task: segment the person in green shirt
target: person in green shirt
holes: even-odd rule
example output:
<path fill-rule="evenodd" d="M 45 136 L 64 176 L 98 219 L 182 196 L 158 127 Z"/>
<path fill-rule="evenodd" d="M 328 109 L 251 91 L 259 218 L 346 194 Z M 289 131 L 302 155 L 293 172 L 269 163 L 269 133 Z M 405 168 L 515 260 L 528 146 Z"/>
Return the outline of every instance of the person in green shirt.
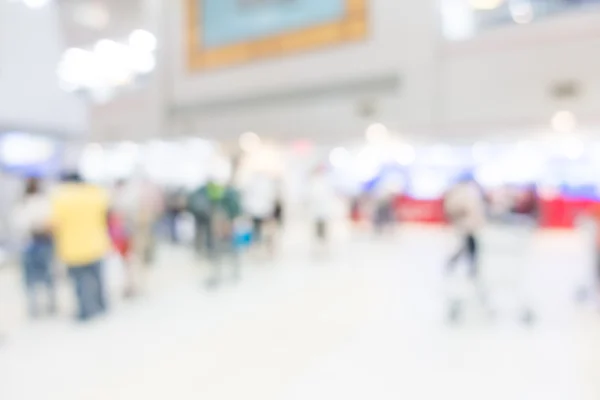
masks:
<path fill-rule="evenodd" d="M 212 267 L 212 273 L 207 282 L 208 287 L 214 287 L 221 282 L 223 260 L 228 257 L 231 261 L 235 280 L 239 278 L 239 262 L 234 242 L 234 222 L 241 214 L 240 195 L 230 184 L 222 185 L 210 180 L 206 185 L 201 186 L 189 195 L 187 203 L 189 212 L 194 216 L 196 227 L 196 238 L 195 243 L 196 249 L 201 253 L 203 249 Z"/>

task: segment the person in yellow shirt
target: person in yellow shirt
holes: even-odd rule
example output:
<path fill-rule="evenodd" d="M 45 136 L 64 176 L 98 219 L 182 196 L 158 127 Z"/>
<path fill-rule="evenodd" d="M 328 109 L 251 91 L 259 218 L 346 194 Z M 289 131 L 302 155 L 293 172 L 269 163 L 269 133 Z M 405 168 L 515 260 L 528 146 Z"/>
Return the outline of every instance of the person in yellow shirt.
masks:
<path fill-rule="evenodd" d="M 110 248 L 107 219 L 109 204 L 109 198 L 108 193 L 99 187 L 83 182 L 77 174 L 72 174 L 65 177 L 64 183 L 59 186 L 52 200 L 52 227 L 57 253 L 60 260 L 68 267 L 69 273 L 73 280 L 78 304 L 78 319 L 83 321 L 89 319 L 106 310 L 106 305 L 102 272 L 102 263 Z"/>

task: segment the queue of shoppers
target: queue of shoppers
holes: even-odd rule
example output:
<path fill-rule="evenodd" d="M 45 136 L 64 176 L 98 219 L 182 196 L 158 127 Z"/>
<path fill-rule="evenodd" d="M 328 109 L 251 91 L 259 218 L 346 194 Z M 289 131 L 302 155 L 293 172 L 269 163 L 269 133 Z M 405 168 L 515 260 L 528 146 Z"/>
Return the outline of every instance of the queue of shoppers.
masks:
<path fill-rule="evenodd" d="M 143 292 L 145 271 L 155 258 L 156 237 L 162 222 L 166 221 L 168 240 L 174 243 L 180 242 L 178 220 L 184 212 L 191 214 L 195 222 L 195 235 L 194 246 L 198 253 L 205 256 L 212 268 L 206 283 L 210 287 L 217 286 L 224 278 L 224 265 L 232 265 L 231 275 L 235 281 L 240 278 L 239 250 L 244 247 L 262 245 L 268 231 L 272 233 L 283 220 L 283 207 L 277 181 L 265 176 L 253 181 L 251 190 L 238 190 L 231 181 L 212 179 L 187 194 L 183 189 L 163 190 L 146 179 L 117 181 L 110 189 L 85 181 L 79 174 L 68 173 L 50 187 L 37 178 L 27 178 L 22 196 L 17 203 L 11 218 L 17 235 L 28 313 L 32 318 L 55 314 L 57 310 L 57 284 L 63 267 L 72 282 L 77 309 L 76 320 L 86 321 L 104 313 L 108 308 L 108 290 L 104 263 L 115 254 L 122 264 L 123 298 L 131 298 Z M 245 219 L 253 222 L 245 233 L 243 228 Z"/>
<path fill-rule="evenodd" d="M 151 263 L 154 250 L 154 227 L 162 211 L 161 194 L 147 182 L 135 186 L 124 181 L 118 182 L 112 192 L 94 184 L 86 182 L 76 173 L 70 173 L 63 176 L 60 182 L 50 191 L 38 178 L 31 178 L 26 181 L 22 198 L 17 202 L 13 215 L 13 223 L 21 256 L 22 274 L 26 292 L 28 313 L 33 319 L 45 313 L 51 315 L 57 312 L 56 286 L 59 265 L 63 265 L 72 281 L 77 307 L 76 319 L 86 321 L 107 311 L 107 290 L 103 265 L 113 250 L 119 255 L 123 263 L 125 280 L 124 295 L 131 298 L 140 288 L 140 278 L 134 270 L 134 265 Z"/>
<path fill-rule="evenodd" d="M 23 277 L 26 293 L 29 314 L 33 317 L 38 316 L 41 312 L 39 301 L 39 289 L 46 289 L 46 304 L 45 309 L 48 314 L 53 314 L 56 310 L 55 275 L 53 269 L 54 249 L 52 241 L 52 231 L 51 220 L 52 214 L 50 199 L 43 189 L 39 180 L 32 178 L 27 181 L 23 196 L 17 205 L 14 211 L 15 228 L 19 245 L 22 250 Z"/>
<path fill-rule="evenodd" d="M 250 254 L 266 255 L 268 259 L 277 255 L 278 239 L 286 221 L 286 211 L 281 178 L 263 171 L 255 171 L 243 182 L 212 177 L 195 189 L 187 191 L 181 187 L 160 188 L 143 178 L 118 181 L 107 187 L 88 182 L 76 173 L 65 174 L 59 182 L 45 182 L 35 178 L 28 179 L 12 217 L 18 237 L 28 314 L 33 318 L 58 313 L 57 290 L 63 270 L 71 281 L 75 300 L 77 321 L 87 321 L 107 312 L 113 282 L 108 283 L 114 263 L 110 261 L 118 256 L 123 299 L 134 297 L 144 292 L 146 271 L 154 259 L 157 237 L 165 226 L 167 241 L 178 245 L 185 244 L 180 219 L 193 217 L 194 233 L 193 248 L 210 266 L 206 287 L 213 288 L 230 278 L 235 282 L 241 278 L 241 252 L 249 248 Z M 306 199 L 300 200 L 310 219 L 316 247 L 323 247 L 329 241 L 337 195 L 330 182 L 327 167 L 317 167 L 308 177 L 305 188 Z"/>

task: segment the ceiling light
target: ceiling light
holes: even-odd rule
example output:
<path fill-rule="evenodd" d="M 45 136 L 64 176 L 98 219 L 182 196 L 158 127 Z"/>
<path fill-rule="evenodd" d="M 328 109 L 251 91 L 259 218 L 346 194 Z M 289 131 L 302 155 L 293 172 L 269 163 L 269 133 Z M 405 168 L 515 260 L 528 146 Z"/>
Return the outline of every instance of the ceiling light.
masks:
<path fill-rule="evenodd" d="M 564 154 L 568 159 L 572 160 L 576 160 L 580 158 L 585 152 L 585 145 L 581 140 L 577 139 L 573 139 L 567 141 L 562 144 Z"/>
<path fill-rule="evenodd" d="M 132 32 L 129 36 L 129 45 L 134 49 L 138 51 L 147 52 L 152 52 L 156 50 L 157 44 L 157 40 L 155 36 L 151 33 L 145 30 L 138 29 Z"/>
<path fill-rule="evenodd" d="M 401 165 L 408 165 L 414 162 L 416 157 L 415 149 L 410 145 L 404 143 L 400 143 L 396 151 L 396 161 Z"/>
<path fill-rule="evenodd" d="M 514 21 L 519 24 L 527 24 L 533 21 L 534 17 L 534 10 L 532 5 L 529 0 L 514 0 L 510 2 L 509 8 L 511 15 Z"/>
<path fill-rule="evenodd" d="M 240 135 L 239 141 L 239 145 L 242 150 L 246 152 L 252 152 L 256 150 L 260 147 L 261 143 L 261 139 L 256 133 L 252 132 L 246 132 Z"/>
<path fill-rule="evenodd" d="M 150 53 L 133 51 L 130 56 L 131 68 L 138 73 L 142 74 L 146 74 L 152 72 L 156 65 L 156 60 L 154 54 Z"/>
<path fill-rule="evenodd" d="M 351 158 L 350 154 L 346 148 L 339 147 L 332 150 L 329 156 L 329 160 L 332 166 L 336 168 L 340 168 L 346 166 L 349 162 Z"/>
<path fill-rule="evenodd" d="M 366 137 L 367 141 L 371 144 L 375 144 L 380 143 L 387 138 L 389 133 L 387 128 L 384 124 L 377 123 L 370 125 L 367 129 L 366 133 Z"/>
<path fill-rule="evenodd" d="M 480 10 L 492 10 L 496 9 L 501 6 L 504 2 L 504 0 L 469 0 L 469 3 L 473 9 Z"/>
<path fill-rule="evenodd" d="M 552 127 L 556 132 L 565 133 L 570 133 L 574 131 L 577 125 L 577 120 L 575 116 L 572 112 L 568 111 L 558 111 L 552 118 L 551 123 Z"/>
<path fill-rule="evenodd" d="M 94 52 L 98 54 L 104 55 L 113 56 L 117 53 L 120 45 L 116 42 L 112 40 L 108 39 L 100 39 L 94 47 Z"/>
<path fill-rule="evenodd" d="M 49 0 L 23 0 L 23 2 L 28 8 L 35 9 L 41 8 L 48 4 L 51 1 Z"/>

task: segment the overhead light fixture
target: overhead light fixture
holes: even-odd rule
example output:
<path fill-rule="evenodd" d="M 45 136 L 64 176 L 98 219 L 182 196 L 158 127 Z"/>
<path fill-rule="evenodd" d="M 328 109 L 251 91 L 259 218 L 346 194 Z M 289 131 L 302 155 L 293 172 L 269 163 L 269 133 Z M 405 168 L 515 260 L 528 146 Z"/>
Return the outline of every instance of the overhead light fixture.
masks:
<path fill-rule="evenodd" d="M 248 153 L 256 151 L 261 145 L 261 139 L 256 133 L 252 132 L 246 132 L 240 135 L 239 142 L 239 146 L 243 151 Z"/>
<path fill-rule="evenodd" d="M 576 129 L 577 125 L 577 120 L 575 115 L 570 111 L 563 110 L 556 112 L 552 118 L 551 123 L 552 127 L 556 132 L 563 133 L 571 133 Z"/>
<path fill-rule="evenodd" d="M 407 166 L 411 164 L 415 161 L 416 155 L 415 150 L 410 144 L 402 143 L 397 146 L 396 152 L 396 161 L 401 165 Z"/>
<path fill-rule="evenodd" d="M 489 144 L 485 142 L 476 142 L 472 147 L 472 153 L 473 159 L 477 162 L 481 162 L 486 161 L 486 160 L 488 156 Z"/>
<path fill-rule="evenodd" d="M 15 166 L 24 165 L 29 165 L 46 162 L 53 156 L 56 150 L 55 145 L 51 140 L 45 137 L 32 135 L 27 133 L 19 132 L 10 132 L 3 134 L 0 138 L 0 160 L 7 165 Z"/>
<path fill-rule="evenodd" d="M 473 9 L 478 10 L 492 10 L 496 9 L 501 6 L 504 2 L 506 0 L 469 0 L 469 3 Z"/>
<path fill-rule="evenodd" d="M 512 18 L 516 24 L 527 24 L 532 22 L 534 18 L 534 11 L 533 6 L 530 0 L 512 0 L 509 4 L 509 8 Z"/>
<path fill-rule="evenodd" d="M 43 7 L 47 5 L 52 0 L 22 0 L 25 5 L 29 8 L 34 9 L 38 9 Z"/>
<path fill-rule="evenodd" d="M 572 139 L 565 141 L 562 145 L 564 156 L 571 160 L 576 160 L 580 158 L 585 152 L 585 145 L 581 140 L 576 138 L 572 138 Z"/>
<path fill-rule="evenodd" d="M 128 42 L 131 47 L 132 48 L 137 51 L 146 52 L 150 53 L 155 51 L 157 47 L 157 41 L 156 36 L 146 30 L 138 29 L 132 32 L 129 36 Z"/>
<path fill-rule="evenodd" d="M 366 138 L 368 143 L 373 144 L 378 144 L 384 142 L 388 138 L 389 132 L 386 126 L 380 123 L 376 123 L 369 126 L 366 131 Z"/>
<path fill-rule="evenodd" d="M 156 61 L 155 57 L 153 53 L 148 53 L 132 52 L 130 56 L 131 68 L 136 72 L 142 74 L 147 74 L 154 70 L 156 65 Z"/>
<path fill-rule="evenodd" d="M 329 159 L 331 165 L 336 168 L 341 168 L 349 164 L 351 160 L 351 156 L 347 149 L 339 147 L 334 149 L 330 152 Z"/>
<path fill-rule="evenodd" d="M 69 92 L 80 90 L 88 94 L 97 101 L 104 101 L 109 99 L 118 89 L 134 82 L 142 75 L 150 74 L 156 67 L 156 57 L 154 51 L 156 47 L 156 38 L 151 33 L 141 30 L 136 30 L 130 34 L 127 42 L 119 42 L 109 39 L 101 39 L 89 50 L 74 48 L 68 49 L 63 55 L 57 69 L 57 73 L 60 81 L 60 87 Z"/>

